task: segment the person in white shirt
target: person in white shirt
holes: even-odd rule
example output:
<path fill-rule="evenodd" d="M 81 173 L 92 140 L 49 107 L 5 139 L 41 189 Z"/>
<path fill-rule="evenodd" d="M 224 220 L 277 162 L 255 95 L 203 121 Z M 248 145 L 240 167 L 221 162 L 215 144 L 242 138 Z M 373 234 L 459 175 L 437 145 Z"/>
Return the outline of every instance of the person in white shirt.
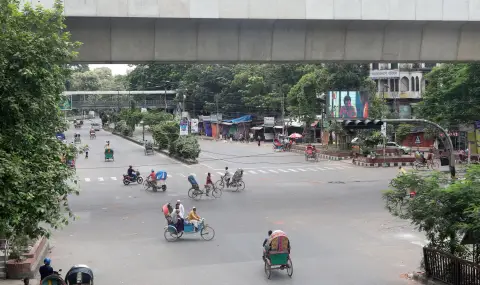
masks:
<path fill-rule="evenodd" d="M 184 219 L 184 216 L 185 212 L 183 204 L 182 205 L 180 200 L 177 200 L 176 207 L 177 205 L 180 211 L 179 214 L 182 219 Z"/>
<path fill-rule="evenodd" d="M 225 167 L 225 173 L 224 178 L 226 182 L 227 185 L 225 186 L 229 187 L 231 175 L 228 169 L 228 167 Z"/>

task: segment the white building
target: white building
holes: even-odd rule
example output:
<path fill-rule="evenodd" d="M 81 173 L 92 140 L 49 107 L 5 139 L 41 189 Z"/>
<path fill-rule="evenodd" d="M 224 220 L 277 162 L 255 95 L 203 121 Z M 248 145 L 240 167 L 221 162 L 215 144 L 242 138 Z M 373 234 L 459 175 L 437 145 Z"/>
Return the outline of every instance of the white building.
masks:
<path fill-rule="evenodd" d="M 370 78 L 376 82 L 377 88 L 377 97 L 385 98 L 394 111 L 398 112 L 400 118 L 411 118 L 412 114 L 412 105 L 420 101 L 426 85 L 425 74 L 429 72 L 437 64 L 413 63 L 415 64 L 403 63 L 372 63 L 370 71 Z"/>

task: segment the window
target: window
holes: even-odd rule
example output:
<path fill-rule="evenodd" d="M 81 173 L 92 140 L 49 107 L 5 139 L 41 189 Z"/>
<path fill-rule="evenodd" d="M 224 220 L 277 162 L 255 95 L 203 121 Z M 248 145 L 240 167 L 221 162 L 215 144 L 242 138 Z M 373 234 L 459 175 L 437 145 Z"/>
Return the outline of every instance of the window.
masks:
<path fill-rule="evenodd" d="M 397 63 L 392 63 L 391 65 L 391 69 L 398 69 L 399 68 L 399 64 Z"/>
<path fill-rule="evenodd" d="M 379 64 L 377 63 L 372 63 L 372 70 L 378 70 L 379 68 Z"/>

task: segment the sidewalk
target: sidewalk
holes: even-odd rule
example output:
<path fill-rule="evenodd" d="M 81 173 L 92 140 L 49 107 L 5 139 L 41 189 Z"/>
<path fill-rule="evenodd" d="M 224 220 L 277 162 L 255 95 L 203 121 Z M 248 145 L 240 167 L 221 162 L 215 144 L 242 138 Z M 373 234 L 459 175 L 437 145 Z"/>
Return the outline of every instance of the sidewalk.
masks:
<path fill-rule="evenodd" d="M 9 279 L 0 279 L 0 285 L 20 285 L 24 284 L 23 280 Z M 33 285 L 41 283 L 40 282 L 40 281 L 36 279 L 30 279 L 29 282 L 30 280 L 29 284 Z"/>

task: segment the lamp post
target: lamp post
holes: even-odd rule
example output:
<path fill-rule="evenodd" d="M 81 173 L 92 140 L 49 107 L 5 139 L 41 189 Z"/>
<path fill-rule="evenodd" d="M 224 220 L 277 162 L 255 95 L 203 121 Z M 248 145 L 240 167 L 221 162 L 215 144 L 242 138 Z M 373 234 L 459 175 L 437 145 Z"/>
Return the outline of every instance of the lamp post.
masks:
<path fill-rule="evenodd" d="M 143 120 L 139 122 L 142 124 L 142 140 L 145 144 L 145 125 Z"/>

